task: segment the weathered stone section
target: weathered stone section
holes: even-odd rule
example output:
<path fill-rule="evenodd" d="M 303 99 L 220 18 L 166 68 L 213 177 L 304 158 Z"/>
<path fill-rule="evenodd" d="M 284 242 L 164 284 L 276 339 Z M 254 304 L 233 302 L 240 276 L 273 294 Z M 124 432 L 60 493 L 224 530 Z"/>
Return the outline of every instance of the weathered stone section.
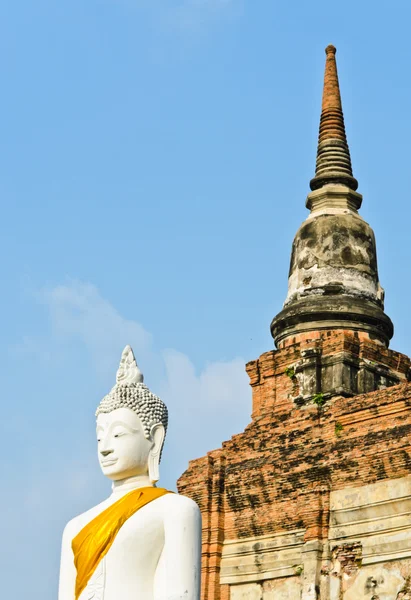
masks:
<path fill-rule="evenodd" d="M 291 399 L 295 405 L 301 405 L 311 401 L 317 395 L 317 402 L 323 402 L 334 396 L 342 395 L 348 397 L 390 387 L 409 380 L 411 359 L 404 355 L 386 348 L 372 340 L 365 333 L 340 330 L 335 331 L 315 332 L 289 338 L 280 350 L 265 353 L 256 361 L 251 361 L 246 367 L 253 390 L 253 416 L 266 410 L 271 411 Z"/>
<path fill-rule="evenodd" d="M 329 565 L 323 567 L 324 575 L 330 575 L 330 600 L 338 600 L 342 597 L 346 600 L 354 600 L 367 597 L 395 599 L 403 597 L 408 593 L 411 570 L 411 475 L 396 479 L 385 479 L 372 484 L 345 490 L 332 491 L 330 497 L 330 520 L 329 545 L 332 550 Z"/>
<path fill-rule="evenodd" d="M 335 594 L 331 596 L 330 600 L 360 600 L 378 600 L 382 599 L 389 600 L 396 600 L 399 598 L 404 597 L 402 593 L 407 581 L 401 576 L 400 569 L 392 565 L 384 566 L 380 565 L 377 567 L 365 567 L 361 569 L 357 576 L 350 581 L 350 576 L 346 580 L 341 582 L 341 590 L 340 595 Z"/>
<path fill-rule="evenodd" d="M 350 329 L 354 331 L 364 332 L 387 347 L 393 334 L 393 324 L 384 311 L 384 292 L 379 281 L 375 238 L 373 230 L 357 212 L 363 198 L 359 194 L 341 185 L 328 185 L 308 195 L 307 204 L 311 209 L 311 213 L 298 230 L 293 242 L 290 265 L 287 296 L 283 310 L 272 320 L 271 331 L 277 347 L 281 347 L 289 338 L 299 334 L 332 329 Z"/>
<path fill-rule="evenodd" d="M 297 577 L 288 578 L 269 581 L 259 584 L 252 583 L 250 584 L 243 584 L 231 586 L 230 600 L 299 600 L 301 596 L 301 584 Z"/>
<path fill-rule="evenodd" d="M 352 543 L 345 543 L 332 547 L 331 554 L 329 561 L 324 561 L 321 573 L 321 584 L 323 595 L 327 595 L 327 588 L 329 588 L 330 597 L 338 600 L 352 584 L 362 567 L 362 545 L 359 541 Z M 328 582 L 329 576 L 331 578 Z"/>
<path fill-rule="evenodd" d="M 375 303 L 379 306 L 383 306 L 383 292 L 378 280 L 375 237 L 371 228 L 357 213 L 346 213 L 344 214 L 322 214 L 306 220 L 298 231 L 293 244 L 291 259 L 289 287 L 291 294 L 287 297 L 286 304 L 301 298 L 313 295 L 333 295 L 342 293 L 363 298 Z"/>

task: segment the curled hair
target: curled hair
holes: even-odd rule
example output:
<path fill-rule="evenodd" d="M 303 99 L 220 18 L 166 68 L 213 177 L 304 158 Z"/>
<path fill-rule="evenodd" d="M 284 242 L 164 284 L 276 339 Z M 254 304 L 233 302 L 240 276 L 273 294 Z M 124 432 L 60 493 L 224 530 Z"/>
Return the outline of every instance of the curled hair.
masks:
<path fill-rule="evenodd" d="M 167 432 L 168 420 L 168 411 L 166 406 L 160 398 L 151 392 L 147 386 L 143 383 L 139 383 L 116 384 L 109 393 L 102 400 L 96 411 L 96 418 L 99 414 L 108 413 L 119 408 L 129 408 L 135 412 L 142 422 L 145 438 L 150 440 L 150 433 L 153 426 L 158 424 L 162 424 Z"/>

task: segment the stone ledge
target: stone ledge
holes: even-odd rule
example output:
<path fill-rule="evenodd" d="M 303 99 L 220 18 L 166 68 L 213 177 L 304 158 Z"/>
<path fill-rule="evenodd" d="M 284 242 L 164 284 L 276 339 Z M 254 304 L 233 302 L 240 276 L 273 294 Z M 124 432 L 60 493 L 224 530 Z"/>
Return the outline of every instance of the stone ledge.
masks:
<path fill-rule="evenodd" d="M 222 554 L 220 578 L 220 584 L 235 584 L 272 579 L 295 576 L 299 566 L 302 562 L 302 552 L 304 545 L 304 539 L 305 529 L 299 529 L 290 532 L 263 536 L 246 538 L 241 540 L 228 540 L 224 542 Z"/>

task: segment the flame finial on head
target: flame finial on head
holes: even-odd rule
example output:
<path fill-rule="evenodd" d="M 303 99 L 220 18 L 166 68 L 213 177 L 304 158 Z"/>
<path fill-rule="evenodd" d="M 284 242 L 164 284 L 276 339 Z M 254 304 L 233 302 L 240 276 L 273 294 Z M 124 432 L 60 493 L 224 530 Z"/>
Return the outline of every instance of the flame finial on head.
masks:
<path fill-rule="evenodd" d="M 143 375 L 140 370 L 137 364 L 131 347 L 128 344 L 123 350 L 118 371 L 117 369 L 116 380 L 117 384 L 143 383 L 144 379 Z"/>

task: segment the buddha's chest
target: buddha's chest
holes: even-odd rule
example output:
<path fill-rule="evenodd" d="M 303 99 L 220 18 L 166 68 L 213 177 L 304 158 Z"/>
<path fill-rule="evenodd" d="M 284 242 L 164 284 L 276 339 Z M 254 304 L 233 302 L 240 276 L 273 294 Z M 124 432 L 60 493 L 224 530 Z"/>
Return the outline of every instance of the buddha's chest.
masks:
<path fill-rule="evenodd" d="M 164 532 L 162 520 L 159 515 L 145 507 L 145 509 L 129 518 L 116 535 L 115 539 L 107 554 L 100 562 L 79 600 L 132 600 L 143 597 L 149 599 L 152 593 L 156 569 L 164 546 Z"/>

